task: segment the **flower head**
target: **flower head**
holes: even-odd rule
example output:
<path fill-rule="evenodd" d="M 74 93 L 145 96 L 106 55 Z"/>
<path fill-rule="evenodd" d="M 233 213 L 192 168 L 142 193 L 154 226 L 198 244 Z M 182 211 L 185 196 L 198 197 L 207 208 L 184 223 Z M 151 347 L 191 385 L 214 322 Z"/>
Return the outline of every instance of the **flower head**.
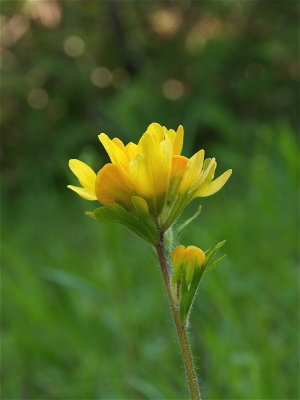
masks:
<path fill-rule="evenodd" d="M 69 185 L 68 187 L 87 200 L 98 200 L 101 204 L 110 207 L 116 204 L 124 208 L 129 213 L 137 212 L 133 199 L 140 198 L 144 200 L 149 213 L 163 231 L 167 230 L 185 207 L 192 199 L 211 195 L 221 189 L 231 175 L 230 169 L 214 180 L 214 176 L 217 164 L 214 158 L 204 160 L 204 149 L 198 152 L 189 159 L 181 155 L 183 143 L 183 127 L 179 125 L 177 132 L 155 123 L 151 123 L 137 144 L 131 142 L 126 145 L 118 138 L 111 139 L 104 133 L 99 134 L 99 138 L 107 153 L 111 162 L 105 165 L 96 175 L 90 167 L 78 160 L 70 160 L 69 166 L 78 179 L 82 187 Z"/>
<path fill-rule="evenodd" d="M 126 146 L 117 138 L 111 140 L 103 133 L 99 135 L 99 139 L 103 145 L 112 162 L 105 167 L 109 170 L 111 179 L 107 179 L 107 175 L 99 171 L 96 182 L 96 194 L 99 201 L 103 204 L 110 205 L 115 202 L 119 202 L 129 206 L 133 195 L 140 196 L 146 200 L 152 213 L 158 216 L 162 209 L 168 192 L 173 156 L 180 154 L 182 149 L 183 137 L 183 129 L 181 125 L 177 131 L 167 129 L 158 124 L 154 123 L 150 125 L 137 144 L 130 142 Z M 116 196 L 111 196 L 113 192 Z"/>

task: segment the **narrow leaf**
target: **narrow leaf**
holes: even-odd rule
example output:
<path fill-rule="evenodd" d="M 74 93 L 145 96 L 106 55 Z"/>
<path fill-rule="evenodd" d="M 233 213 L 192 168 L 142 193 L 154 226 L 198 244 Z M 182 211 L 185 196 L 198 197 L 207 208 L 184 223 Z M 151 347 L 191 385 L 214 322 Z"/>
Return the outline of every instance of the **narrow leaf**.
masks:
<path fill-rule="evenodd" d="M 208 265 L 204 271 L 204 274 L 206 274 L 206 273 L 211 271 L 216 268 L 216 267 L 220 262 L 220 261 L 226 257 L 226 254 L 224 254 L 224 255 L 220 257 L 216 260 L 214 261 L 209 265 Z"/>
<path fill-rule="evenodd" d="M 177 231 L 177 235 L 178 234 L 184 230 L 190 223 L 200 215 L 202 209 L 202 205 L 200 205 L 192 217 L 191 217 L 179 226 L 176 231 Z"/>
<path fill-rule="evenodd" d="M 217 243 L 217 245 L 211 250 L 210 250 L 206 256 L 204 263 L 202 267 L 202 268 L 206 269 L 210 263 L 212 259 L 214 256 L 218 251 L 226 242 L 226 240 L 222 240 L 224 241 Z"/>

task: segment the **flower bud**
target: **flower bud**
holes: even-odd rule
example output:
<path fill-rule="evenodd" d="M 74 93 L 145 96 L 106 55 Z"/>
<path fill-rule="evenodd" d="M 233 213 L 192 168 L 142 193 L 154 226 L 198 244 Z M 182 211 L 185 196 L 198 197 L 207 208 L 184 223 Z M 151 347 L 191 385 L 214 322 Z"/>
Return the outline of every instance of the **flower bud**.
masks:
<path fill-rule="evenodd" d="M 172 253 L 172 258 L 174 269 L 173 274 L 172 283 L 176 283 L 185 279 L 186 284 L 190 285 L 195 275 L 200 269 L 205 259 L 205 253 L 199 248 L 195 246 L 190 246 L 186 247 L 182 245 L 175 247 Z"/>

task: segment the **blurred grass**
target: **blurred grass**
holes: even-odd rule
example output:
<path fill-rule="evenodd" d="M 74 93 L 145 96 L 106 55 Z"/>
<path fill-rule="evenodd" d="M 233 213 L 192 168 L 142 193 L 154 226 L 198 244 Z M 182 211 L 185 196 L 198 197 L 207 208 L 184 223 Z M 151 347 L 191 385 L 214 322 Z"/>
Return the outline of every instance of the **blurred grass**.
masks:
<path fill-rule="evenodd" d="M 2 250 L 5 269 L 3 288 L 4 332 L 2 338 L 4 370 L 3 392 L 6 398 L 95 398 L 100 399 L 129 398 L 187 398 L 187 392 L 183 384 L 183 372 L 159 269 L 152 250 L 125 228 L 99 224 L 82 214 L 89 204 L 73 196 L 62 189 L 58 192 L 35 192 L 23 199 L 12 199 L 10 207 L 3 215 L 5 231 Z M 297 153 L 292 133 L 285 128 L 285 147 L 278 141 L 257 140 L 253 157 L 234 160 L 234 174 L 231 181 L 223 191 L 210 199 L 202 199 L 203 213 L 181 236 L 182 243 L 199 245 L 205 249 L 226 238 L 227 258 L 217 270 L 205 279 L 193 310 L 191 335 L 205 398 L 230 399 L 234 398 L 271 399 L 298 398 L 297 336 L 295 332 L 297 309 L 297 221 L 294 216 L 296 197 L 294 191 L 297 175 L 295 168 Z M 215 146 L 214 152 L 230 159 L 232 155 Z M 187 211 L 187 216 L 196 207 L 195 203 Z M 268 135 L 283 134 L 269 130 Z"/>
<path fill-rule="evenodd" d="M 234 171 L 226 187 L 212 198 L 196 200 L 184 213 L 188 218 L 201 202 L 202 214 L 176 239 L 186 245 L 193 244 L 206 249 L 225 238 L 227 256 L 222 265 L 204 280 L 192 313 L 191 337 L 205 399 L 295 399 L 299 397 L 299 375 L 297 322 L 299 291 L 297 266 L 299 230 L 297 195 L 299 147 L 295 132 L 299 128 L 298 3 L 274 1 L 155 2 L 116 2 L 18 1 L 3 1 L 1 5 L 1 80 L 3 103 L 1 120 L 2 218 L 2 374 L 1 399 L 186 399 L 188 395 L 160 271 L 152 250 L 125 228 L 100 224 L 86 217 L 83 212 L 94 206 L 66 190 L 66 184 L 76 182 L 67 166 L 68 158 L 81 158 L 97 170 L 108 160 L 95 135 L 101 131 L 126 141 L 135 141 L 153 120 L 174 129 L 181 123 L 185 128 L 184 154 L 189 156 L 201 148 L 217 159 L 219 173 L 231 167 Z"/>

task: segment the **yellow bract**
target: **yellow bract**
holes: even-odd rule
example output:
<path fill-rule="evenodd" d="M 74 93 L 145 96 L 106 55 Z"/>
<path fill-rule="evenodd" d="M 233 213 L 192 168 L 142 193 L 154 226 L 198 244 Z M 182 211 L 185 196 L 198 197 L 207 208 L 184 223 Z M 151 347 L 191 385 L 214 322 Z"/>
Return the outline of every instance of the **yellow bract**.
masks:
<path fill-rule="evenodd" d="M 200 268 L 203 263 L 205 259 L 205 253 L 199 248 L 195 246 L 191 245 L 186 247 L 182 245 L 175 247 L 172 252 L 172 259 L 175 267 L 185 263 L 190 264 L 195 263 L 197 267 L 199 267 Z"/>
<path fill-rule="evenodd" d="M 229 170 L 213 181 L 217 163 L 214 158 L 204 160 L 204 149 L 198 152 L 189 159 L 181 155 L 183 143 L 183 127 L 179 126 L 176 132 L 156 123 L 151 123 L 137 144 L 131 142 L 126 145 L 118 138 L 111 139 L 104 133 L 99 134 L 99 139 L 103 145 L 112 163 L 107 164 L 98 172 L 97 177 L 90 167 L 78 160 L 70 160 L 69 164 L 72 171 L 77 177 L 82 187 L 67 186 L 84 198 L 90 200 L 96 200 L 105 205 L 110 206 L 117 203 L 129 210 L 133 207 L 132 202 L 132 196 L 138 196 L 144 199 L 147 203 L 151 214 L 158 219 L 159 223 L 167 229 L 189 201 L 196 197 L 203 197 L 211 195 L 221 189 L 233 171 Z"/>
<path fill-rule="evenodd" d="M 82 186 L 82 187 L 73 186 L 68 184 L 68 188 L 69 188 L 77 193 L 82 197 L 87 200 L 97 200 L 95 192 L 95 188 L 96 176 L 95 172 L 86 164 L 80 161 L 72 158 L 69 162 L 69 166 L 72 171 L 76 176 L 78 178 L 79 182 Z"/>
<path fill-rule="evenodd" d="M 173 263 L 174 269 L 173 277 L 172 280 L 174 284 L 181 279 L 181 275 L 184 275 L 187 283 L 190 284 L 193 278 L 196 269 L 200 269 L 205 259 L 205 253 L 199 248 L 195 246 L 190 246 L 186 247 L 181 245 L 174 248 L 171 255 Z"/>
<path fill-rule="evenodd" d="M 154 213 L 158 216 L 163 206 L 165 198 L 168 191 L 173 155 L 179 155 L 182 149 L 183 139 L 183 128 L 181 125 L 177 131 L 167 129 L 156 123 L 152 123 L 148 128 L 141 138 L 138 144 L 130 143 L 126 146 L 117 138 L 110 140 L 106 134 L 100 134 L 99 138 L 110 158 L 113 165 L 117 167 L 115 170 L 116 179 L 112 179 L 114 183 L 121 172 L 123 178 L 120 182 L 120 187 L 123 194 L 122 199 L 115 197 L 110 197 L 110 202 L 107 202 L 106 192 L 107 186 L 111 183 L 105 181 L 100 169 L 96 183 L 97 188 L 96 192 L 98 200 L 103 204 L 110 205 L 118 201 L 122 204 L 130 204 L 130 199 L 133 195 L 137 195 L 145 199 Z"/>

